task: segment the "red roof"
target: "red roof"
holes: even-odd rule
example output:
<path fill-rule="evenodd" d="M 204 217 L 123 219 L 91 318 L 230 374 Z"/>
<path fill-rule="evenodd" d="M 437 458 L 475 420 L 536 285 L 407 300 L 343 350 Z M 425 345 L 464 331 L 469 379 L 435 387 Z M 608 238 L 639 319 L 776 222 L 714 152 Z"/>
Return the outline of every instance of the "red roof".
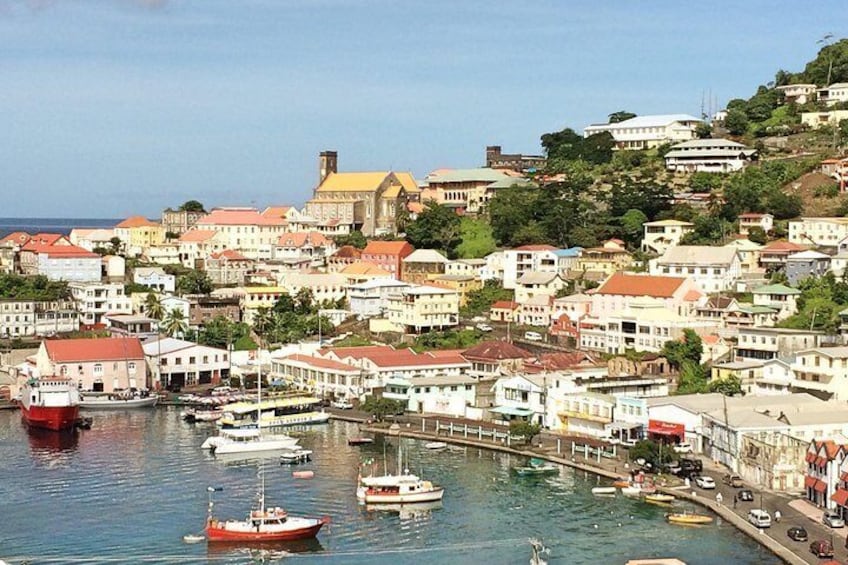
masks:
<path fill-rule="evenodd" d="M 43 343 L 51 360 L 55 363 L 110 361 L 118 361 L 144 359 L 144 354 L 140 339 L 133 337 L 129 338 L 119 337 L 112 338 L 99 338 L 45 340 Z"/>
<path fill-rule="evenodd" d="M 212 253 L 209 258 L 216 259 L 226 259 L 230 261 L 248 261 L 250 260 L 239 252 L 235 250 L 226 249 L 220 252 Z"/>
<path fill-rule="evenodd" d="M 132 228 L 150 226 L 157 226 L 160 225 L 142 216 L 133 216 L 126 219 L 115 226 L 117 228 Z"/>
<path fill-rule="evenodd" d="M 33 249 L 32 251 L 45 254 L 50 257 L 61 258 L 95 258 L 99 259 L 100 255 L 96 254 L 78 246 L 63 246 L 41 246 L 37 249 Z"/>
<path fill-rule="evenodd" d="M 33 250 L 41 246 L 53 246 L 58 244 L 65 245 L 70 245 L 69 241 L 63 234 L 39 233 L 32 236 L 22 248 L 22 250 Z"/>
<path fill-rule="evenodd" d="M 11 243 L 19 245 L 24 245 L 30 240 L 31 236 L 26 232 L 13 232 L 0 239 L 0 244 Z"/>
<path fill-rule="evenodd" d="M 807 463 L 812 463 L 816 458 L 816 453 L 811 451 L 808 451 L 806 455 L 805 459 Z"/>
<path fill-rule="evenodd" d="M 468 363 L 458 350 L 449 350 L 434 352 L 417 353 L 410 349 L 396 349 L 390 346 L 364 346 L 362 347 L 348 347 L 328 349 L 319 352 L 323 354 L 332 352 L 340 358 L 352 358 L 358 360 L 367 359 L 379 367 L 404 367 L 408 366 L 459 365 Z"/>
<path fill-rule="evenodd" d="M 847 501 L 848 503 L 848 491 L 842 489 L 838 489 L 831 498 L 836 503 L 841 506 L 848 506 Z"/>
<path fill-rule="evenodd" d="M 604 295 L 649 296 L 657 298 L 671 298 L 684 282 L 684 278 L 632 274 L 617 272 L 612 275 L 596 290 L 595 294 Z"/>
<path fill-rule="evenodd" d="M 818 479 L 814 477 L 810 476 L 806 475 L 808 476 L 805 476 L 805 488 L 809 488 L 815 485 Z"/>
<path fill-rule="evenodd" d="M 350 365 L 329 359 L 299 354 L 292 354 L 283 358 L 283 360 L 290 360 L 298 362 L 306 363 L 313 366 L 328 369 L 351 372 L 359 372 L 359 369 Z"/>
<path fill-rule="evenodd" d="M 184 233 L 180 236 L 179 241 L 184 242 L 202 242 L 210 239 L 215 236 L 218 232 L 211 230 L 201 230 L 190 230 Z"/>
<path fill-rule="evenodd" d="M 558 249 L 557 247 L 545 244 L 529 244 L 531 245 L 526 245 L 515 248 L 515 250 L 524 251 L 553 251 Z"/>
<path fill-rule="evenodd" d="M 492 304 L 491 309 L 503 309 L 514 310 L 518 308 L 519 304 L 513 301 L 497 301 Z"/>
<path fill-rule="evenodd" d="M 696 301 L 703 296 L 699 290 L 695 289 L 690 289 L 684 296 L 684 301 Z"/>
<path fill-rule="evenodd" d="M 271 226 L 282 226 L 288 223 L 282 218 L 270 216 L 264 216 L 254 209 L 248 208 L 217 208 L 198 220 L 197 225 L 226 225 Z"/>
<path fill-rule="evenodd" d="M 803 251 L 807 249 L 807 247 L 783 240 L 779 240 L 770 243 L 762 249 L 761 253 L 789 253 L 799 251 Z"/>
<path fill-rule="evenodd" d="M 824 493 L 827 489 L 827 484 L 823 481 L 819 480 L 818 479 L 813 487 L 813 489 L 817 492 Z"/>
<path fill-rule="evenodd" d="M 362 251 L 354 246 L 348 245 L 344 245 L 337 250 L 331 257 L 359 259 L 362 255 Z"/>
<path fill-rule="evenodd" d="M 484 360 L 526 359 L 533 357 L 533 354 L 506 341 L 492 340 L 482 342 L 464 352 L 463 356 L 467 359 Z"/>
<path fill-rule="evenodd" d="M 369 241 L 362 253 L 364 254 L 379 255 L 395 255 L 399 256 L 403 254 L 407 255 L 415 249 L 406 241 L 380 241 L 375 240 Z"/>

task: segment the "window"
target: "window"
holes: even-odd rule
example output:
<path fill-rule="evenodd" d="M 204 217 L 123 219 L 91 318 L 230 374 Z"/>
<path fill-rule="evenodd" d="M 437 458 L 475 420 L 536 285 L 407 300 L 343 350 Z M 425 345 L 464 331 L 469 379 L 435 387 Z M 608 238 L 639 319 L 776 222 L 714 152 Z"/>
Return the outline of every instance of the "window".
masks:
<path fill-rule="evenodd" d="M 65 376 L 67 375 L 68 371 L 67 367 L 66 365 L 62 365 L 60 368 L 60 375 Z"/>
<path fill-rule="evenodd" d="M 99 363 L 97 363 L 96 365 L 95 363 L 93 370 L 93 374 L 96 376 L 102 376 L 103 374 L 103 365 Z"/>
<path fill-rule="evenodd" d="M 130 373 L 134 373 L 136 370 L 136 363 L 134 362 L 129 362 L 128 365 L 128 370 Z"/>

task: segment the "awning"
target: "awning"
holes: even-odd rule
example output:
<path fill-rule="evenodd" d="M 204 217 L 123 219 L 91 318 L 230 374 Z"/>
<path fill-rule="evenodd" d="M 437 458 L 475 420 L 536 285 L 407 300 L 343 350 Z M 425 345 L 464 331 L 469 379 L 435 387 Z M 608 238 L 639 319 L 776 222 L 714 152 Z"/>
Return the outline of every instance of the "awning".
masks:
<path fill-rule="evenodd" d="M 605 428 L 609 429 L 630 430 L 642 427 L 643 424 L 639 423 L 621 422 L 613 422 L 606 425 Z"/>
<path fill-rule="evenodd" d="M 814 486 L 818 479 L 814 477 L 809 476 L 805 476 L 805 488 L 810 488 Z"/>
<path fill-rule="evenodd" d="M 817 492 L 824 493 L 827 489 L 827 485 L 824 481 L 818 480 L 814 486 L 813 489 Z"/>
<path fill-rule="evenodd" d="M 841 506 L 848 506 L 848 491 L 842 489 L 838 489 L 834 495 L 832 496 L 832 500 Z"/>
<path fill-rule="evenodd" d="M 408 388 L 412 386 L 412 383 L 409 381 L 400 377 L 389 377 L 386 381 L 386 386 L 404 387 Z"/>
<path fill-rule="evenodd" d="M 649 420 L 648 425 L 648 433 L 655 434 L 680 437 L 681 439 L 685 434 L 685 429 L 684 425 L 656 420 Z"/>
<path fill-rule="evenodd" d="M 497 407 L 491 408 L 488 410 L 493 413 L 505 415 L 526 417 L 531 415 L 535 412 L 529 409 L 507 406 L 501 406 Z"/>

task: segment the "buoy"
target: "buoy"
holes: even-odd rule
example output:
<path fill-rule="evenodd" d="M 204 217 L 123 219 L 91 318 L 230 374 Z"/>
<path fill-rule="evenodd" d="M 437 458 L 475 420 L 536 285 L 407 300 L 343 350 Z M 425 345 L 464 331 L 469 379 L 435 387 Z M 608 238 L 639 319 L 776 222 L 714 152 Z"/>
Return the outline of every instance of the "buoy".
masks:
<path fill-rule="evenodd" d="M 308 470 L 310 471 L 294 471 L 291 475 L 295 478 L 301 478 L 306 479 L 313 478 L 314 476 L 314 471 Z"/>
<path fill-rule="evenodd" d="M 188 534 L 183 536 L 184 543 L 191 544 L 199 543 L 206 539 L 204 536 L 196 534 Z"/>
<path fill-rule="evenodd" d="M 596 529 L 598 528 L 598 524 L 593 524 L 593 528 Z"/>

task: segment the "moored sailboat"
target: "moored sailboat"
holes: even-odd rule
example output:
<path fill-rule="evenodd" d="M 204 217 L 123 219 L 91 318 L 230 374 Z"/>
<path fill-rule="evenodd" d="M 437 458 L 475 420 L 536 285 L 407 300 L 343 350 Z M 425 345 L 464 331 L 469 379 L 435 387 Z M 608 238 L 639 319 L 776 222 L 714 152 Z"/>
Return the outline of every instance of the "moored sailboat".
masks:
<path fill-rule="evenodd" d="M 358 484 L 356 494 L 361 503 L 370 504 L 404 504 L 441 501 L 444 494 L 444 488 L 422 479 L 405 469 L 401 472 L 402 464 L 402 452 L 399 445 L 398 450 L 398 471 L 396 475 L 386 473 L 380 476 L 374 476 L 362 477 L 361 470 L 358 479 Z"/>

